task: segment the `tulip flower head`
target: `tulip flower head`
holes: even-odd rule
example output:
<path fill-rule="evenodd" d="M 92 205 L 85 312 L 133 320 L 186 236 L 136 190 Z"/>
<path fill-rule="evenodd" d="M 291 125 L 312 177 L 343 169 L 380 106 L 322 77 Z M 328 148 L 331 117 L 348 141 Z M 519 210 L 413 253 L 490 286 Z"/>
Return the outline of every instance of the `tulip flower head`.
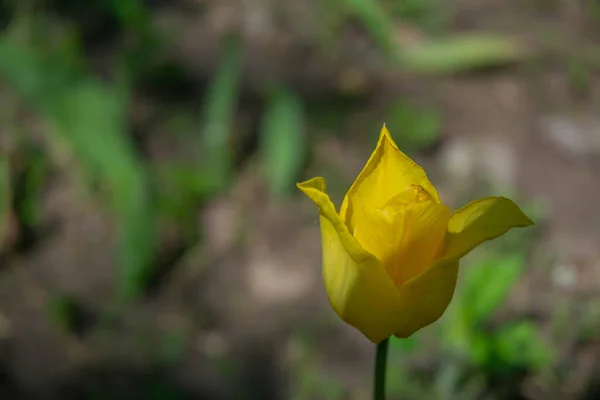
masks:
<path fill-rule="evenodd" d="M 326 290 L 333 309 L 344 321 L 358 329 L 372 342 L 378 343 L 392 335 L 405 338 L 440 318 L 452 299 L 457 279 L 459 260 L 479 244 L 503 234 L 513 227 L 526 227 L 534 224 L 514 202 L 504 197 L 490 197 L 474 201 L 453 212 L 440 201 L 438 194 L 421 167 L 400 151 L 384 125 L 375 150 L 345 196 L 339 213 L 327 194 L 324 179 L 317 177 L 297 185 L 319 208 L 322 245 L 322 272 Z"/>

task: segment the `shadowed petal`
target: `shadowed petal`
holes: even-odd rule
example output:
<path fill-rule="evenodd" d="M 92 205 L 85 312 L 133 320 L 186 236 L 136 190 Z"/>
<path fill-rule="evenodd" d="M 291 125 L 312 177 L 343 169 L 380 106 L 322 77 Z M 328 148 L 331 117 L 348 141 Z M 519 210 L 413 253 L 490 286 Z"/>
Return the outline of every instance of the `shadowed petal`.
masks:
<path fill-rule="evenodd" d="M 399 292 L 403 308 L 404 321 L 395 332 L 396 336 L 402 338 L 408 337 L 418 330 L 438 320 L 446 310 L 452 298 L 455 288 L 457 279 L 459 260 L 455 258 L 444 258 L 437 261 L 429 268 L 416 277 L 408 281 L 399 288 Z"/>

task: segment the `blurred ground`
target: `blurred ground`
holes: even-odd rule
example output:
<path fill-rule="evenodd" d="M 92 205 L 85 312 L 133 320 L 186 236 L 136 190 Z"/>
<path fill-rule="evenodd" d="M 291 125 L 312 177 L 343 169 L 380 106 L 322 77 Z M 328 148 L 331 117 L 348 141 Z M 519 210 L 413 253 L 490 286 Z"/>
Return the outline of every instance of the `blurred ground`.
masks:
<path fill-rule="evenodd" d="M 461 1 L 395 10 L 394 2 L 381 2 L 393 19 L 396 43 L 403 46 L 462 33 L 506 34 L 523 44 L 525 56 L 485 68 L 425 73 L 389 66 L 368 18 L 353 17 L 353 9 L 326 2 L 184 0 L 148 6 L 148 26 L 125 6 L 118 23 L 102 6 L 85 7 L 69 2 L 54 2 L 26 10 L 46 17 L 49 29 L 40 28 L 48 38 L 63 38 L 71 28 L 80 36 L 87 67 L 107 83 L 120 79 L 115 59 L 142 39 L 147 28 L 168 45 L 156 55 L 144 46 L 132 63 L 144 64 L 128 99 L 125 134 L 153 178 L 158 197 L 173 198 L 181 192 L 172 175 L 160 179 L 163 168 L 194 160 L 197 136 L 214 127 L 195 122 L 199 114 L 211 116 L 206 101 L 221 72 L 222 35 L 240 31 L 244 42 L 239 85 L 232 93 L 238 100 L 229 119 L 226 145 L 233 153 L 231 181 L 221 189 L 169 203 L 156 222 L 160 235 L 148 277 L 136 301 L 120 301 L 117 262 L 122 236 L 120 197 L 110 179 L 123 184 L 118 171 L 104 183 L 101 172 L 87 173 L 74 137 L 55 135 L 37 104 L 9 72 L 0 82 L 3 116 L 0 142 L 8 167 L 13 197 L 0 254 L 0 394 L 1 398 L 310 399 L 361 399 L 369 397 L 374 347 L 330 311 L 320 278 L 320 238 L 315 209 L 302 195 L 272 196 L 264 147 L 264 113 L 270 110 L 271 87 L 282 87 L 302 103 L 302 144 L 281 150 L 284 158 L 305 146 L 309 156 L 299 161 L 297 180 L 323 174 L 337 204 L 370 153 L 383 121 L 399 142 L 424 167 L 446 203 L 457 208 L 476 196 L 507 194 L 524 204 L 538 223 L 533 233 L 512 233 L 498 245 L 488 244 L 464 263 L 463 271 L 515 254 L 523 258 L 522 271 L 501 290 L 488 285 L 503 280 L 493 274 L 472 285 L 502 292 L 499 308 L 466 327 L 459 310 L 469 310 L 468 301 L 456 300 L 442 321 L 392 349 L 391 398 L 481 398 L 592 399 L 600 395 L 600 188 L 600 96 L 598 7 L 591 1 Z M 499 334 L 519 322 L 516 336 Z M 534 355 L 516 358 L 542 343 Z M 289 125 L 274 117 L 282 131 Z"/>

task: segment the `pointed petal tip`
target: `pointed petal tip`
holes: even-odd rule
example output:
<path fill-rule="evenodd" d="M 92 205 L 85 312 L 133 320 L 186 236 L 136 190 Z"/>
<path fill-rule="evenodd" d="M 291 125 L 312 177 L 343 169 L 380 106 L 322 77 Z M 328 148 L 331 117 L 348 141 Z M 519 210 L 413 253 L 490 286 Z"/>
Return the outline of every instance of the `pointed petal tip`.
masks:
<path fill-rule="evenodd" d="M 386 123 L 384 123 L 381 129 L 380 134 L 378 147 L 384 143 L 385 142 L 386 142 L 391 145 L 394 149 L 399 150 L 399 149 L 396 143 L 392 137 L 390 132 L 387 127 Z"/>
<path fill-rule="evenodd" d="M 518 205 L 510 199 L 503 197 L 489 197 L 473 201 L 453 213 L 448 224 L 446 254 L 456 258 L 460 258 L 467 254 L 473 249 L 484 242 L 498 237 L 506 233 L 513 228 L 524 228 L 534 225 L 533 221 L 525 215 Z"/>
<path fill-rule="evenodd" d="M 498 199 L 500 200 L 504 200 L 510 202 L 516 209 L 515 211 L 520 214 L 520 220 L 516 225 L 515 223 L 515 227 L 527 227 L 535 225 L 535 222 L 525 214 L 517 204 L 512 200 L 508 198 L 499 195 Z"/>
<path fill-rule="evenodd" d="M 304 192 L 306 192 L 306 190 L 312 190 L 310 189 L 317 190 L 323 192 L 327 191 L 326 190 L 326 186 L 325 181 L 323 177 L 315 177 L 303 182 L 301 182 L 296 184 L 297 187 Z"/>
<path fill-rule="evenodd" d="M 383 123 L 380 133 L 380 138 L 384 138 L 391 139 L 391 135 L 390 132 L 387 127 L 386 123 Z"/>
<path fill-rule="evenodd" d="M 535 222 L 526 215 L 524 213 L 525 221 L 523 227 L 535 226 Z"/>

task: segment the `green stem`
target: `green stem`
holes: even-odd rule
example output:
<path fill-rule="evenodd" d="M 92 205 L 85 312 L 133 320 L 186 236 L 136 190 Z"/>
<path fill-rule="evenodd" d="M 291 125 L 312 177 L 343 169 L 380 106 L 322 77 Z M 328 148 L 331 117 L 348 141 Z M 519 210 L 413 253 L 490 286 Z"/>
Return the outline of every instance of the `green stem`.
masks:
<path fill-rule="evenodd" d="M 374 400 L 385 400 L 385 383 L 387 363 L 387 357 L 389 341 L 389 338 L 387 338 L 378 344 L 376 350 L 375 371 L 374 394 Z"/>

